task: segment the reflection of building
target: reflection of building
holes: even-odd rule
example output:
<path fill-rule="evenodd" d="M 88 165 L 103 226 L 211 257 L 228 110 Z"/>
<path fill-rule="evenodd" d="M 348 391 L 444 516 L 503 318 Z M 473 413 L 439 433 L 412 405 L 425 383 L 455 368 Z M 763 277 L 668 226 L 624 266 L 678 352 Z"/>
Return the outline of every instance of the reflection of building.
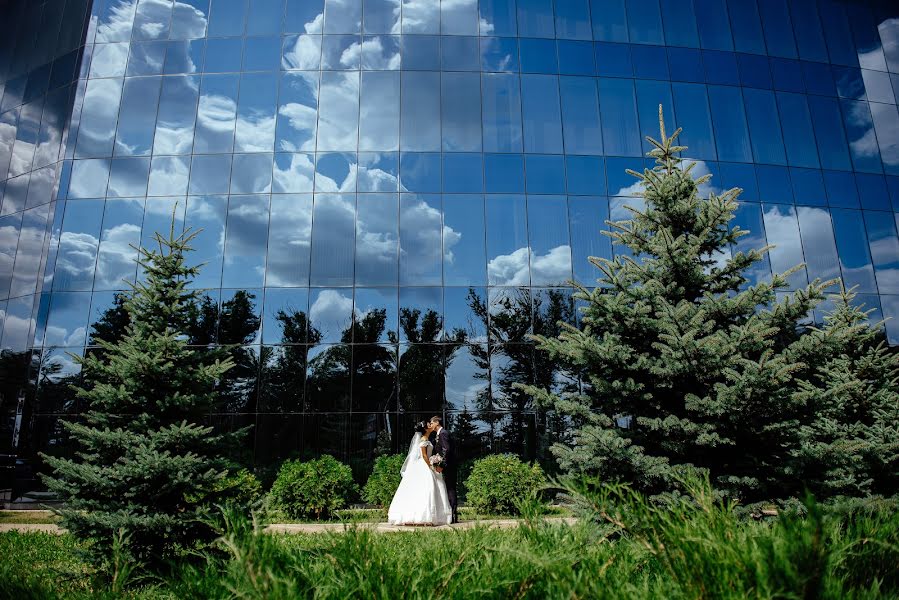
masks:
<path fill-rule="evenodd" d="M 194 259 L 208 263 L 196 286 L 209 289 L 193 341 L 240 343 L 238 366 L 225 383 L 226 411 L 214 423 L 256 426 L 253 453 L 263 463 L 292 452 L 328 450 L 346 457 L 369 458 L 382 429 L 403 438 L 417 417 L 469 406 L 474 430 L 491 437 L 483 446 L 532 453 L 544 419 L 510 383 L 523 379 L 559 386 L 577 384 L 532 353 L 524 335 L 551 327 L 552 315 L 572 318 L 565 282 L 594 278 L 586 256 L 611 254 L 609 243 L 597 234 L 606 218 L 622 217 L 634 182 L 623 169 L 641 167 L 660 101 L 714 187 L 739 186 L 745 190 L 737 221 L 752 232 L 745 244 L 778 246 L 754 277 L 807 261 L 792 283 L 841 275 L 879 315 L 899 317 L 899 242 L 893 210 L 899 210 L 899 11 L 888 1 L 654 0 L 316 0 L 0 0 L 0 258 L 3 364 L 2 452 L 30 456 L 35 450 L 65 448 L 56 421 L 81 409 L 65 391 L 78 369 L 69 356 L 89 347 L 100 323 L 114 323 L 115 292 L 137 275 L 132 247 L 166 225 L 174 208 L 181 222 L 202 229 Z M 26 389 L 19 446 L 11 448 L 21 386 Z M 891 341 L 899 343 L 899 319 L 887 323 Z"/>

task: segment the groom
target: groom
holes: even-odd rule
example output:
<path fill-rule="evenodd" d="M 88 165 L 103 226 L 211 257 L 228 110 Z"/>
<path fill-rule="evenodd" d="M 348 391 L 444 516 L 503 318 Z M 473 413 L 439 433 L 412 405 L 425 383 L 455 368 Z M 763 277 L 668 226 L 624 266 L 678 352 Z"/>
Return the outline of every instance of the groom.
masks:
<path fill-rule="evenodd" d="M 452 510 L 452 523 L 458 523 L 456 482 L 457 472 L 456 458 L 450 432 L 442 427 L 442 420 L 440 416 L 435 416 L 430 419 L 431 430 L 435 432 L 435 453 L 440 454 L 444 460 L 444 466 L 435 468 L 436 471 L 443 474 L 447 492 L 448 499 Z"/>

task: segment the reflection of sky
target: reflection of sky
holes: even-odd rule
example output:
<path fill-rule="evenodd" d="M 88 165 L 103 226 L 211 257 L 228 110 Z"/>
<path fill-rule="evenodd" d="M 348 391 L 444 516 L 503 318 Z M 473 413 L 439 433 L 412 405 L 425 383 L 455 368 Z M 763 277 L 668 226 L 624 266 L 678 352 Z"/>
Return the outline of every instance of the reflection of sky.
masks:
<path fill-rule="evenodd" d="M 191 170 L 191 160 L 175 156 L 198 152 L 261 153 L 235 159 L 230 181 L 215 193 L 308 193 L 409 192 L 398 184 L 400 101 L 400 33 L 453 34 L 461 40 L 492 33 L 494 26 L 479 15 L 477 0 L 327 0 L 322 14 L 304 14 L 282 39 L 281 68 L 286 72 L 163 77 L 158 113 L 153 131 L 148 193 L 154 197 L 206 192 L 199 169 Z M 73 198 L 138 195 L 147 169 L 123 172 L 119 181 L 110 175 L 108 157 L 114 142 L 121 153 L 145 153 L 130 143 L 120 143 L 127 94 L 122 77 L 136 41 L 202 38 L 207 30 L 206 3 L 193 0 L 108 0 L 90 25 L 96 36 L 75 152 L 78 159 L 70 191 Z M 399 255 L 409 282 L 431 283 L 446 275 L 446 265 L 456 263 L 474 235 L 461 225 L 449 225 L 440 202 L 409 194 L 393 220 L 373 211 L 363 211 L 348 200 L 339 208 L 354 225 L 353 256 L 369 265 L 395 266 Z M 314 228 L 311 196 L 307 201 L 256 214 L 257 228 L 230 228 L 228 235 L 242 254 L 259 250 L 261 222 L 270 218 L 268 260 L 253 264 L 257 276 L 267 267 L 267 284 L 295 285 L 302 280 L 283 245 L 307 257 L 313 234 L 323 241 L 318 252 L 345 245 L 346 240 L 329 239 L 327 228 Z M 561 284 L 571 278 L 571 244 L 560 236 L 537 240 L 529 228 L 523 240 L 520 236 L 480 260 L 492 285 Z M 99 289 L 115 286 L 129 259 L 128 241 L 140 234 L 139 220 L 103 228 L 102 240 L 91 232 L 63 230 L 59 270 L 95 279 Z M 854 157 L 882 157 L 886 168 L 899 166 L 899 114 L 893 105 L 848 102 L 846 119 L 855 130 L 850 140 Z M 455 73 L 429 92 L 441 110 L 423 148 L 479 151 L 485 135 L 479 122 L 471 129 L 439 130 L 439 118 L 458 114 L 457 125 L 468 123 L 469 111 L 452 112 L 470 96 L 462 92 L 447 106 L 457 89 L 476 90 L 482 83 L 474 73 Z M 771 242 L 778 244 L 773 260 L 788 266 L 817 247 L 831 256 L 833 246 L 821 210 L 809 210 L 799 239 L 795 215 L 767 209 L 764 217 Z M 22 109 L 18 141 L 10 113 L 0 118 L 0 164 L 5 154 L 11 155 L 11 172 L 26 172 L 32 155 L 37 167 L 40 146 L 21 131 L 40 125 Z M 879 23 L 882 44 L 858 48 L 861 67 L 885 68 L 899 52 L 899 18 Z M 507 45 L 510 39 L 484 38 L 479 50 L 493 71 L 516 70 L 517 47 Z M 166 49 L 165 64 L 183 64 L 186 73 L 199 68 L 189 42 L 176 41 Z M 888 73 L 868 71 L 861 74 L 870 101 L 873 87 Z M 626 197 L 639 191 L 639 183 L 629 183 L 608 191 L 611 196 Z M 612 219 L 629 218 L 620 208 L 640 200 L 612 201 Z M 272 165 L 271 179 L 258 173 L 251 164 Z M 702 196 L 718 189 L 714 180 L 700 188 Z M 693 174 L 709 173 L 708 165 L 700 160 Z M 882 240 L 871 240 L 872 251 L 882 255 Z M 156 54 L 147 54 L 146 63 L 161 68 Z M 214 169 L 205 176 L 210 180 L 226 178 Z M 323 59 L 335 72 L 317 72 Z M 226 232 L 216 232 L 221 253 Z M 878 278 L 888 278 L 890 270 L 880 269 Z M 59 141 L 59 128 L 46 132 Z"/>

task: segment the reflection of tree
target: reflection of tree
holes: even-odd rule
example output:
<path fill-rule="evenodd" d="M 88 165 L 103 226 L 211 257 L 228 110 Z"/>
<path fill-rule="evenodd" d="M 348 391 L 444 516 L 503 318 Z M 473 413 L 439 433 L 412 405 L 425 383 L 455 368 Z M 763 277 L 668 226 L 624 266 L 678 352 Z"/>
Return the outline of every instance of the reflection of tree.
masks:
<path fill-rule="evenodd" d="M 190 345 L 209 345 L 216 342 L 216 331 L 219 318 L 219 310 L 218 303 L 208 295 L 204 295 L 200 300 L 191 305 L 185 313 L 187 322 L 183 329 L 188 334 Z M 124 306 L 127 296 L 125 292 L 115 292 L 113 299 L 113 304 L 105 310 L 98 320 L 92 325 L 89 340 L 92 345 L 101 340 L 114 343 L 120 340 L 130 322 L 129 316 L 125 310 Z"/>
<path fill-rule="evenodd" d="M 458 329 L 447 333 L 445 342 L 440 344 L 443 331 L 443 319 L 435 310 L 429 309 L 423 313 L 420 309 L 402 308 L 400 312 L 400 326 L 407 340 L 412 342 L 402 355 L 400 370 L 400 408 L 407 411 L 426 410 L 442 410 L 445 400 L 444 390 L 447 370 L 452 362 L 455 351 L 465 342 L 466 336 L 464 330 Z"/>
<path fill-rule="evenodd" d="M 130 321 L 129 316 L 125 308 L 126 295 L 120 291 L 114 294 L 112 306 L 106 309 L 100 318 L 92 326 L 92 330 L 89 336 L 89 345 L 96 345 L 98 341 L 105 341 L 111 343 L 115 343 L 119 341 L 123 335 L 126 328 Z"/>
<path fill-rule="evenodd" d="M 0 434 L 4 438 L 0 442 L 0 453 L 12 453 L 13 432 L 15 425 L 15 416 L 17 409 L 19 391 L 25 381 L 26 373 L 35 373 L 37 368 L 36 360 L 32 362 L 32 355 L 31 351 L 19 352 L 4 350 L 0 354 L 0 414 L 3 420 L 0 426 Z M 21 439 L 20 445 L 26 441 Z M 1 487 L 6 487 L 4 483 Z M 26 407 L 30 404 L 26 403 Z"/>
<path fill-rule="evenodd" d="M 320 331 L 310 327 L 308 315 L 303 311 L 289 309 L 277 311 L 276 320 L 281 328 L 281 340 L 284 345 L 278 347 L 264 346 L 259 360 L 263 366 L 263 409 L 267 412 L 294 412 L 304 409 L 304 386 L 307 368 L 307 352 L 310 345 L 318 344 L 322 337 Z"/>
<path fill-rule="evenodd" d="M 309 362 L 309 386 L 316 398 L 335 400 L 348 395 L 348 374 L 354 369 L 354 394 L 360 409 L 383 411 L 387 409 L 395 391 L 397 357 L 392 343 L 389 347 L 377 343 L 385 334 L 387 319 L 387 309 L 374 309 L 359 317 L 355 315 L 351 325 L 341 333 L 340 344 L 330 347 Z M 396 332 L 386 332 L 387 339 L 396 343 Z"/>
<path fill-rule="evenodd" d="M 188 333 L 190 345 L 207 345 L 214 344 L 217 338 L 216 332 L 219 315 L 219 309 L 217 301 L 212 298 L 208 295 L 203 295 L 202 299 L 191 307 L 188 327 L 185 329 Z"/>
<path fill-rule="evenodd" d="M 205 294 L 183 312 L 182 322 L 172 325 L 186 332 L 191 345 L 208 346 L 217 343 L 227 346 L 236 366 L 227 372 L 220 383 L 222 405 L 221 409 L 234 412 L 242 412 L 256 408 L 251 405 L 258 387 L 257 376 L 259 365 L 259 357 L 254 349 L 244 345 L 254 343 L 260 324 L 254 294 L 245 290 L 239 290 L 219 307 L 215 299 Z M 112 305 L 106 309 L 92 327 L 90 338 L 93 344 L 96 340 L 116 341 L 122 337 L 130 319 L 124 309 L 126 294 L 120 292 L 115 294 Z"/>
<path fill-rule="evenodd" d="M 221 406 L 228 412 L 244 412 L 256 410 L 254 402 L 258 389 L 258 378 L 260 358 L 255 348 L 244 346 L 255 341 L 259 330 L 260 322 L 255 302 L 256 295 L 245 290 L 237 290 L 230 299 L 222 303 L 219 313 L 218 343 L 229 346 L 229 352 L 235 364 L 233 368 L 226 372 L 220 383 L 220 396 Z M 202 310 L 200 314 L 201 319 L 206 319 Z"/>
<path fill-rule="evenodd" d="M 574 312 L 570 296 L 566 290 L 551 289 L 533 295 L 529 289 L 521 288 L 498 296 L 488 302 L 471 289 L 468 296 L 469 306 L 475 316 L 483 322 L 488 331 L 489 344 L 472 346 L 472 354 L 482 379 L 490 373 L 491 386 L 480 394 L 478 409 L 484 412 L 482 419 L 488 424 L 492 447 L 501 439 L 506 450 L 529 456 L 537 449 L 528 447 L 534 433 L 534 421 L 527 416 L 535 412 L 540 419 L 544 410 L 533 405 L 531 398 L 514 384 L 533 382 L 555 389 L 561 386 L 577 386 L 577 380 L 564 373 L 541 351 L 537 351 L 527 338 L 533 325 L 534 332 L 552 335 L 561 329 L 559 322 L 574 322 Z"/>
<path fill-rule="evenodd" d="M 482 451 L 482 442 L 475 421 L 474 415 L 469 411 L 466 405 L 461 412 L 456 413 L 454 417 L 448 420 L 448 427 L 452 432 L 456 447 L 457 461 L 464 462 L 476 458 L 484 454 Z"/>

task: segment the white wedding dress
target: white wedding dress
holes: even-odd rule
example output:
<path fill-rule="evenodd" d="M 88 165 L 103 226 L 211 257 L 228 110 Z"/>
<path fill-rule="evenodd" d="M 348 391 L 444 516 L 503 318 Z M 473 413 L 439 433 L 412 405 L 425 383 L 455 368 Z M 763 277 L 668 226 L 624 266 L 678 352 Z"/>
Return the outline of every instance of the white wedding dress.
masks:
<path fill-rule="evenodd" d="M 393 525 L 414 524 L 447 525 L 452 522 L 452 512 L 447 495 L 446 486 L 442 475 L 433 470 L 421 455 L 421 448 L 425 448 L 429 460 L 433 452 L 433 446 L 430 441 L 422 440 L 421 433 L 417 433 L 411 443 L 409 452 L 401 471 L 402 479 L 388 510 L 388 522 Z"/>

